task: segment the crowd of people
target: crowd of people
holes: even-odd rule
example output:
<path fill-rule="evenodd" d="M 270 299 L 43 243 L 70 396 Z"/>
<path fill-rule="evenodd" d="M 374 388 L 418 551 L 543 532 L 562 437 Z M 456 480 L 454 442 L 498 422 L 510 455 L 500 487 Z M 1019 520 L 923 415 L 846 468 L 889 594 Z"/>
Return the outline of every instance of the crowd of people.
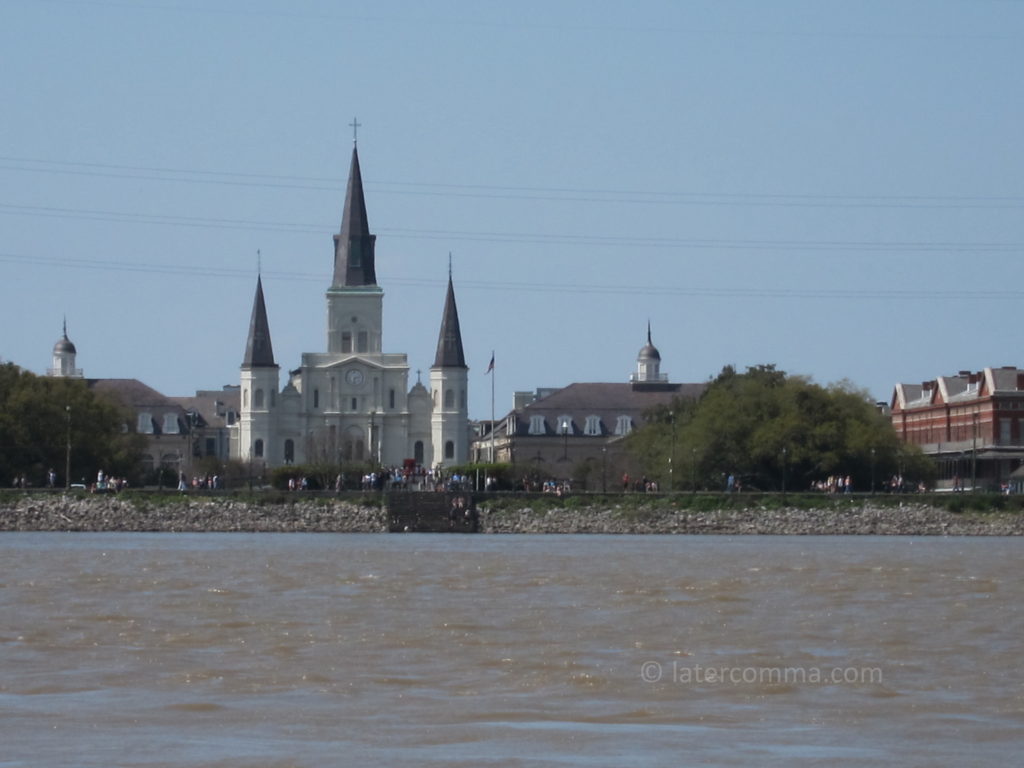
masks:
<path fill-rule="evenodd" d="M 223 479 L 217 474 L 211 474 L 203 476 L 192 476 L 191 482 L 184 471 L 179 472 L 178 491 L 199 490 L 218 490 L 223 488 Z"/>
<path fill-rule="evenodd" d="M 101 469 L 97 473 L 96 482 L 90 487 L 90 491 L 95 492 L 119 492 L 128 487 L 128 482 L 126 478 L 109 476 Z"/>
<path fill-rule="evenodd" d="M 418 467 L 388 467 L 370 471 L 351 478 L 343 473 L 338 473 L 330 487 L 322 489 L 306 475 L 298 474 L 288 477 L 287 486 L 288 491 L 331 490 L 338 492 L 345 490 L 380 491 L 457 491 L 470 488 L 474 480 L 467 475 L 461 475 L 457 473 L 447 473 L 439 469 L 429 469 Z M 488 477 L 484 485 L 492 490 L 496 489 L 496 479 Z"/>
<path fill-rule="evenodd" d="M 628 473 L 624 473 L 622 477 L 622 492 L 657 493 L 660 489 L 658 481 L 649 479 L 646 475 L 636 478 L 631 478 Z"/>
<path fill-rule="evenodd" d="M 852 477 L 848 475 L 830 475 L 826 479 L 812 482 L 811 487 L 812 491 L 822 492 L 831 494 L 846 493 L 853 493 L 853 484 Z"/>

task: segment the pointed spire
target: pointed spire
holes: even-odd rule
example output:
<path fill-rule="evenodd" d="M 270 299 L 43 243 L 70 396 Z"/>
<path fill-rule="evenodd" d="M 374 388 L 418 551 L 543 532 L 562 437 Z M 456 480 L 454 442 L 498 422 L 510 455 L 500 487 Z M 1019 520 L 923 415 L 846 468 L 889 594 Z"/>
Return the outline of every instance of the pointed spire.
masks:
<path fill-rule="evenodd" d="M 451 273 L 449 275 L 447 292 L 442 321 L 435 360 L 433 368 L 467 368 L 464 353 Z"/>
<path fill-rule="evenodd" d="M 374 254 L 375 236 L 370 233 L 364 195 L 357 149 L 353 145 L 352 157 L 340 232 L 334 236 L 335 247 L 333 287 L 376 286 Z"/>
<path fill-rule="evenodd" d="M 261 276 L 258 276 L 257 284 L 245 353 L 242 368 L 265 367 L 277 367 L 274 359 L 262 285 Z"/>

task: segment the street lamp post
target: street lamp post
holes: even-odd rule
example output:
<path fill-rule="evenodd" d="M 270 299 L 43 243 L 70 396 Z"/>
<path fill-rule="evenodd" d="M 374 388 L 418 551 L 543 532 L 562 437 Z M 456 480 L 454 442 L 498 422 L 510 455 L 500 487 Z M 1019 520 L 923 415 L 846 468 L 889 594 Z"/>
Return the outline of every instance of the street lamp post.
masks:
<path fill-rule="evenodd" d="M 607 447 L 603 445 L 602 449 L 602 493 L 607 493 L 607 471 L 606 473 L 607 465 Z"/>
<path fill-rule="evenodd" d="M 669 413 L 671 420 L 671 447 L 669 463 L 669 491 L 673 493 L 675 489 L 674 482 L 674 470 L 675 460 L 676 438 L 676 422 L 674 410 Z"/>
<path fill-rule="evenodd" d="M 561 424 L 562 433 L 563 437 L 563 454 L 562 461 L 568 461 L 567 452 L 567 442 L 569 430 L 570 425 L 568 420 L 563 420 Z"/>
<path fill-rule="evenodd" d="M 786 477 L 788 446 L 783 446 L 782 451 L 782 494 L 784 499 L 786 492 Z"/>
<path fill-rule="evenodd" d="M 377 454 L 375 446 L 375 421 L 376 411 L 372 410 L 370 413 L 369 448 L 369 452 L 371 461 L 376 467 L 377 461 Z"/>
<path fill-rule="evenodd" d="M 972 488 L 972 493 L 975 492 L 977 481 L 977 444 L 979 415 L 975 411 L 972 416 L 973 427 L 972 448 L 972 462 L 971 466 Z"/>
<path fill-rule="evenodd" d="M 696 448 L 691 448 L 691 490 L 694 495 L 696 492 Z"/>
<path fill-rule="evenodd" d="M 65 405 L 66 417 L 66 451 L 65 474 L 65 487 L 67 491 L 70 487 L 70 468 L 71 446 L 71 409 L 70 405 Z"/>
<path fill-rule="evenodd" d="M 876 450 L 873 446 L 870 451 L 871 455 L 871 494 L 874 495 L 875 491 L 875 482 Z"/>

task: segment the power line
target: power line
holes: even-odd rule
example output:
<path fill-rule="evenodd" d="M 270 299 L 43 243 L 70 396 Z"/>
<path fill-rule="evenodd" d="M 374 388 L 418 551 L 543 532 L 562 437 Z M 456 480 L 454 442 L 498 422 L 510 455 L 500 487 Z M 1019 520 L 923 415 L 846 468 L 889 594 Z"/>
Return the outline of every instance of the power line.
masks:
<path fill-rule="evenodd" d="M 783 299 L 858 299 L 947 301 L 954 300 L 1020 300 L 1024 295 L 1024 290 L 907 289 L 846 289 L 763 287 L 748 288 L 734 287 L 686 287 L 665 285 L 557 284 L 549 282 L 460 280 L 459 290 L 499 291 L 527 294 L 539 293 L 629 295 L 710 298 Z M 206 265 L 149 264 L 109 259 L 91 259 L 67 257 L 46 257 L 0 252 L 0 262 L 26 263 L 42 267 L 56 267 L 120 273 L 128 272 L 209 278 L 254 279 L 252 268 L 213 267 Z M 263 278 L 274 281 L 328 282 L 323 273 L 304 273 L 289 271 L 263 271 Z M 385 282 L 390 285 L 420 287 L 443 287 L 443 281 L 431 279 L 396 276 L 387 277 Z"/>
<path fill-rule="evenodd" d="M 650 205 L 823 208 L 970 209 L 1016 209 L 1024 207 L 1024 196 L 970 195 L 847 195 L 791 193 L 632 190 L 568 187 L 462 184 L 442 182 L 376 181 L 369 179 L 365 184 L 379 193 L 443 197 L 560 202 L 615 203 Z M 340 191 L 346 182 L 339 177 L 266 174 L 51 160 L 0 156 L 0 170 L 164 182 L 321 191 Z M 51 167 L 25 167 L 26 164 Z"/>
<path fill-rule="evenodd" d="M 576 234 L 393 228 L 383 227 L 378 232 L 397 239 L 411 239 L 526 244 L 554 244 L 558 245 L 703 250 L 768 250 L 842 252 L 858 251 L 891 253 L 900 252 L 995 253 L 1017 254 L 1024 249 L 1024 243 L 1012 242 L 891 241 L 795 240 L 693 238 L 650 237 L 627 235 L 584 235 Z M 31 206 L 0 203 L 0 215 L 22 215 L 48 218 L 73 219 L 140 225 L 157 225 L 230 229 L 252 231 L 275 231 L 318 234 L 333 230 L 331 226 L 322 224 L 276 221 L 148 214 L 95 209 L 67 208 L 52 206 Z"/>

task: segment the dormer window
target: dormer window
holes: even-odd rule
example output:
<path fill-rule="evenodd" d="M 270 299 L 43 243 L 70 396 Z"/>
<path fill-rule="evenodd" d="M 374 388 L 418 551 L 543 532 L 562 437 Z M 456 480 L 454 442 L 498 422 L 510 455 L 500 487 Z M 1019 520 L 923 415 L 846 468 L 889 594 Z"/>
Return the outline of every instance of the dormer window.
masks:
<path fill-rule="evenodd" d="M 601 421 L 599 415 L 587 415 L 584 428 L 584 434 L 588 436 L 600 436 L 602 432 L 601 427 Z"/>
<path fill-rule="evenodd" d="M 627 415 L 619 415 L 616 422 L 615 434 L 620 436 L 629 434 L 632 430 L 632 419 Z"/>
<path fill-rule="evenodd" d="M 530 424 L 528 434 L 533 435 L 542 435 L 546 434 L 545 418 L 541 415 L 531 415 Z"/>
<path fill-rule="evenodd" d="M 558 417 L 556 432 L 559 435 L 569 435 L 573 434 L 573 422 L 571 416 L 567 415 L 563 415 Z"/>
<path fill-rule="evenodd" d="M 173 413 L 164 413 L 162 432 L 165 434 L 176 434 L 180 433 L 177 415 Z"/>

